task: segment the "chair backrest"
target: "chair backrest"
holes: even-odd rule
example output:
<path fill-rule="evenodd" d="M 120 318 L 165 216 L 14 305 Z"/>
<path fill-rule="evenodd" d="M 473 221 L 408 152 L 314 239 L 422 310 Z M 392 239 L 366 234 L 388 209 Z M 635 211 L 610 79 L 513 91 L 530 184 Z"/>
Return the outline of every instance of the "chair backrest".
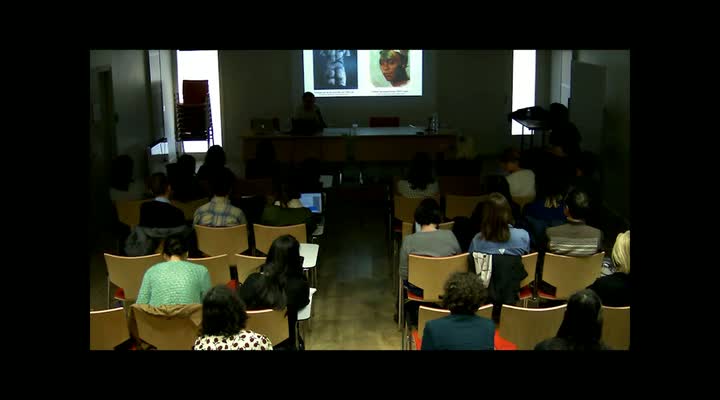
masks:
<path fill-rule="evenodd" d="M 141 204 L 145 202 L 151 200 L 137 200 L 135 201 L 119 201 L 115 202 L 115 205 L 119 221 L 132 228 L 133 227 L 139 225 L 140 219 L 140 212 Z"/>
<path fill-rule="evenodd" d="M 425 324 L 429 321 L 450 315 L 450 310 L 423 306 L 419 306 L 418 321 L 418 336 L 422 340 Z M 481 307 L 477 310 L 476 315 L 492 320 L 491 316 L 493 305 L 489 304 Z"/>
<path fill-rule="evenodd" d="M 262 334 L 268 338 L 273 346 L 274 346 L 289 338 L 289 325 L 286 315 L 286 310 L 280 310 L 264 309 L 266 310 L 247 311 L 248 317 L 246 327 L 251 331 Z"/>
<path fill-rule="evenodd" d="M 97 311 L 90 311 L 90 350 L 112 350 L 118 345 L 130 338 L 124 307 L 119 307 L 113 309 Z"/>
<path fill-rule="evenodd" d="M 446 209 L 445 216 L 450 219 L 460 216 L 470 218 L 478 203 L 484 200 L 487 196 L 462 196 L 447 194 L 445 198 Z"/>
<path fill-rule="evenodd" d="M 183 80 L 183 100 L 184 104 L 202 104 L 206 102 L 209 95 L 209 87 L 208 80 Z"/>
<path fill-rule="evenodd" d="M 535 253 L 527 254 L 522 256 L 522 262 L 526 271 L 528 275 L 526 278 L 521 281 L 520 286 L 521 288 L 527 285 L 531 282 L 535 280 L 538 258 L 538 252 L 533 252 Z"/>
<path fill-rule="evenodd" d="M 206 198 L 200 199 L 187 202 L 171 201 L 171 204 L 181 210 L 183 213 L 186 221 L 192 221 L 194 218 L 195 211 L 201 206 L 209 202 Z"/>
<path fill-rule="evenodd" d="M 591 256 L 585 257 L 572 257 L 547 253 L 545 255 L 542 276 L 542 280 L 557 288 L 555 296 L 558 299 L 567 299 L 574 293 L 585 288 L 593 283 L 601 274 L 604 251 Z"/>
<path fill-rule="evenodd" d="M 196 232 L 199 250 L 205 254 L 211 256 L 215 256 L 225 254 L 230 254 L 241 253 L 248 249 L 248 228 L 246 224 L 229 227 L 210 227 L 198 225 L 193 226 Z"/>
<path fill-rule="evenodd" d="M 463 253 L 458 255 L 443 257 L 429 257 L 410 254 L 408 261 L 408 281 L 414 285 L 423 289 L 423 299 L 426 301 L 439 301 L 439 296 L 443 294 L 443 288 L 445 283 L 450 275 L 455 272 L 468 272 L 468 253 Z"/>
<path fill-rule="evenodd" d="M 401 233 L 402 237 L 401 240 L 404 240 L 405 236 L 412 234 L 413 224 L 413 223 L 406 222 L 402 222 L 402 229 Z M 454 221 L 449 221 L 451 222 L 447 222 L 439 224 L 438 227 L 440 229 L 448 230 L 452 231 L 454 225 Z"/>
<path fill-rule="evenodd" d="M 602 341 L 613 350 L 628 350 L 630 345 L 630 307 L 611 307 L 603 306 L 602 309 L 603 318 Z"/>
<path fill-rule="evenodd" d="M 235 254 L 230 256 L 230 265 L 236 265 L 238 278 L 239 283 L 243 283 L 248 276 L 254 272 L 258 272 L 258 268 L 266 261 L 266 257 L 260 257 L 248 256 L 239 254 Z"/>
<path fill-rule="evenodd" d="M 114 284 L 123 289 L 126 300 L 133 300 L 137 298 L 144 274 L 151 267 L 156 264 L 163 262 L 164 260 L 161 254 L 155 254 L 146 256 L 130 257 L 117 256 L 106 253 L 104 253 L 109 279 Z"/>
<path fill-rule="evenodd" d="M 192 350 L 199 333 L 199 328 L 189 316 L 183 317 L 175 317 L 155 315 L 149 313 L 137 304 L 132 304 L 133 312 L 137 327 L 137 332 L 140 339 L 150 344 L 160 350 Z M 202 304 L 188 306 L 197 306 L 195 313 L 202 313 Z"/>
<path fill-rule="evenodd" d="M 522 210 L 526 204 L 531 203 L 534 199 L 534 197 L 513 197 L 512 199 L 515 203 L 519 205 L 520 209 Z"/>
<path fill-rule="evenodd" d="M 499 329 L 500 336 L 518 346 L 518 350 L 533 350 L 536 345 L 543 340 L 551 338 L 555 336 L 563 320 L 567 304 L 549 308 L 526 308 L 511 306 L 503 304 L 500 316 Z"/>
<path fill-rule="evenodd" d="M 229 258 L 226 254 L 203 258 L 188 258 L 187 261 L 196 264 L 205 266 L 209 273 L 212 286 L 226 284 L 231 280 L 229 264 Z"/>
<path fill-rule="evenodd" d="M 400 121 L 400 117 L 369 117 L 369 127 L 399 127 Z"/>
<path fill-rule="evenodd" d="M 267 254 L 274 240 L 278 237 L 287 234 L 292 235 L 300 243 L 307 243 L 307 239 L 306 224 L 301 224 L 286 226 L 269 226 L 257 224 L 253 224 L 253 228 L 255 237 L 255 248 L 265 254 Z"/>
<path fill-rule="evenodd" d="M 415 211 L 424 198 L 409 198 L 402 196 L 398 194 L 393 195 L 394 207 L 394 217 L 399 220 L 404 222 L 415 223 L 414 216 Z M 439 195 L 432 198 L 435 198 L 439 203 Z"/>
<path fill-rule="evenodd" d="M 439 176 L 438 181 L 440 190 L 443 195 L 477 196 L 482 194 L 482 178 L 479 176 Z"/>

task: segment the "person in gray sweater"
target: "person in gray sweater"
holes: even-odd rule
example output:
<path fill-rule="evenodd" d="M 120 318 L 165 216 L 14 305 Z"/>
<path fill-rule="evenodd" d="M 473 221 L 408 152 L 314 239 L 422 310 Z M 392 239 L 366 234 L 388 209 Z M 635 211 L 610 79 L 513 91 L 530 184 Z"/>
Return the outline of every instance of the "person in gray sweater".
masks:
<path fill-rule="evenodd" d="M 414 216 L 415 220 L 420 226 L 419 231 L 405 237 L 402 243 L 400 251 L 399 262 L 400 274 L 404 281 L 407 282 L 408 274 L 408 255 L 412 254 L 437 257 L 456 255 L 461 253 L 461 248 L 453 232 L 449 230 L 439 229 L 438 226 L 441 221 L 441 214 L 440 207 L 436 200 L 428 198 L 422 201 L 416 210 Z"/>

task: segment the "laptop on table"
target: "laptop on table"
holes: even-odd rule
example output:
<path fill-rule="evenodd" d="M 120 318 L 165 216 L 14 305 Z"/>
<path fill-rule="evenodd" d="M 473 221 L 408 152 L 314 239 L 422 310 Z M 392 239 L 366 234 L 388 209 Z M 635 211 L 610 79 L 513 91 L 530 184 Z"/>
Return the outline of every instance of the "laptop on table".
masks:
<path fill-rule="evenodd" d="M 300 198 L 300 202 L 306 207 L 310 209 L 312 213 L 312 217 L 314 221 L 317 225 L 315 232 L 313 232 L 313 236 L 317 236 L 322 235 L 324 228 L 324 214 L 323 193 L 319 192 L 314 193 L 301 193 Z"/>

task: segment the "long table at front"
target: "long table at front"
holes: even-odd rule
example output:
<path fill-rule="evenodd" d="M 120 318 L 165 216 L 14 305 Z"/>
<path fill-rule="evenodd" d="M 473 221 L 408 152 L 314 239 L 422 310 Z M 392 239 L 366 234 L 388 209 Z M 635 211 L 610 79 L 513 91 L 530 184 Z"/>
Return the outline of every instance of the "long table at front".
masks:
<path fill-rule="evenodd" d="M 243 136 L 244 160 L 255 159 L 257 146 L 262 141 L 268 140 L 274 145 L 276 160 L 284 162 L 299 162 L 309 158 L 313 158 L 327 162 L 342 162 L 351 159 L 358 161 L 407 161 L 412 159 L 416 152 L 427 152 L 434 158 L 440 156 L 446 159 L 452 157 L 456 150 L 456 134 L 452 131 L 441 131 L 437 134 L 425 135 L 416 134 L 423 129 L 407 127 L 367 128 L 357 128 L 357 134 L 348 136 L 349 128 L 327 128 L 321 133 L 310 136 L 302 136 L 283 134 L 274 134 Z"/>

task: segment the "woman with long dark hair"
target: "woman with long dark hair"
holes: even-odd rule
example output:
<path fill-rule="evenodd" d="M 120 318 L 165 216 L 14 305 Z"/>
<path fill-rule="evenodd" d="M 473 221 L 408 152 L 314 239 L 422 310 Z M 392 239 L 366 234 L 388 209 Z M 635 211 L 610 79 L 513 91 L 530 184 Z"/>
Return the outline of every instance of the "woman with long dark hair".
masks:
<path fill-rule="evenodd" d="M 411 198 L 423 198 L 435 196 L 439 191 L 439 186 L 434 176 L 432 160 L 427 152 L 418 152 L 411 162 L 406 179 L 398 181 L 397 186 L 397 192 L 404 197 Z"/>
<path fill-rule="evenodd" d="M 584 289 L 574 294 L 569 298 L 563 321 L 555 337 L 543 341 L 536 345 L 535 350 L 579 350 L 583 351 L 598 350 L 608 350 L 607 346 L 601 341 L 603 318 L 602 317 L 601 300 L 595 292 L 589 289 Z"/>
<path fill-rule="evenodd" d="M 247 319 L 247 315 L 244 304 L 235 291 L 224 285 L 218 285 L 209 290 L 203 299 L 202 316 L 202 323 L 199 335 L 194 344 L 193 350 L 272 350 L 273 348 L 268 338 L 245 328 Z"/>
<path fill-rule="evenodd" d="M 479 252 L 489 254 L 522 255 L 529 253 L 529 236 L 526 230 L 514 228 L 512 225 L 514 222 L 511 209 L 507 199 L 500 193 L 495 192 L 490 194 L 482 207 L 482 219 L 480 225 L 480 231 L 473 239 L 469 247 L 469 252 Z"/>
<path fill-rule="evenodd" d="M 299 251 L 300 244 L 292 235 L 283 235 L 274 240 L 268 253 L 266 261 L 260 268 L 260 272 L 251 274 L 239 288 L 239 294 L 249 310 L 273 309 L 278 310 L 287 310 L 290 335 L 289 339 L 274 346 L 277 348 L 294 347 L 296 331 L 297 312 L 309 303 L 309 285 L 303 273 L 302 262 Z"/>

